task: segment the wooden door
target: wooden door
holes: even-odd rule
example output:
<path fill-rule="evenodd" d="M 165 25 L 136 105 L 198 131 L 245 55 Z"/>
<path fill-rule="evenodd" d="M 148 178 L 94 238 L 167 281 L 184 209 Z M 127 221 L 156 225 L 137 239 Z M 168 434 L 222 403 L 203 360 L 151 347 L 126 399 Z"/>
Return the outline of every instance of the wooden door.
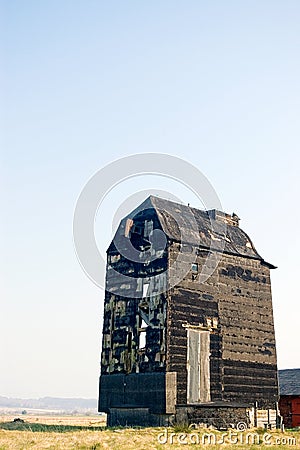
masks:
<path fill-rule="evenodd" d="M 209 366 L 210 344 L 210 338 L 209 331 L 195 329 L 189 328 L 187 338 L 188 343 L 187 350 L 187 403 L 204 403 L 210 401 L 210 371 Z"/>

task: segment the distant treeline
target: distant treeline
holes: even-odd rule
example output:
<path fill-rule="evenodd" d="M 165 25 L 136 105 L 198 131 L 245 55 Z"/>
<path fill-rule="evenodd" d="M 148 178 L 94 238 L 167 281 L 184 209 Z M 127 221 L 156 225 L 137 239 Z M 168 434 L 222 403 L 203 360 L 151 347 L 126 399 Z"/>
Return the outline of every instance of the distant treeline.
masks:
<path fill-rule="evenodd" d="M 12 408 L 14 407 L 19 408 L 49 409 L 68 410 L 76 410 L 97 409 L 97 399 L 71 398 L 64 398 L 46 397 L 35 399 L 27 399 L 11 398 L 0 396 L 0 407 L 3 408 L 7 407 Z"/>

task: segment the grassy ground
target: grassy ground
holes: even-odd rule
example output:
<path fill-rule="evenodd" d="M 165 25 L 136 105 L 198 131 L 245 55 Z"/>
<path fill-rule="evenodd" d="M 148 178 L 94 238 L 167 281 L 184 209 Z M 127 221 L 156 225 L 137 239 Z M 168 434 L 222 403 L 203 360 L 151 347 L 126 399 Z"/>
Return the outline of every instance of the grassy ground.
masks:
<path fill-rule="evenodd" d="M 129 428 L 107 429 L 102 418 L 97 416 L 93 417 L 49 417 L 43 416 L 37 417 L 27 416 L 24 423 L 12 423 L 13 417 L 0 417 L 0 450 L 16 450 L 23 449 L 42 450 L 46 449 L 57 450 L 64 449 L 87 450 L 109 449 L 116 450 L 150 450 L 193 449 L 206 448 L 210 450 L 223 449 L 230 450 L 235 448 L 252 450 L 257 449 L 263 450 L 279 448 L 300 449 L 300 431 L 294 431 L 288 430 L 284 433 L 271 432 L 267 433 L 263 430 L 251 430 L 252 435 L 247 437 L 247 432 L 236 432 L 232 430 L 232 434 L 224 435 L 220 432 L 204 430 L 197 430 L 154 428 L 147 428 L 135 429 Z M 218 445 L 213 444 L 215 438 Z"/>

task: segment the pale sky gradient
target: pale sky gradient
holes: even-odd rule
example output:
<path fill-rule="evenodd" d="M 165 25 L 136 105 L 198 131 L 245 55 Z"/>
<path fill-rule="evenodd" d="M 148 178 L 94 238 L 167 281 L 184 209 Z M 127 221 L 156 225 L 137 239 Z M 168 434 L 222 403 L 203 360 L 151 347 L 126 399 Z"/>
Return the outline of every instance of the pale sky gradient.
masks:
<path fill-rule="evenodd" d="M 0 329 L 1 354 L 0 395 L 25 397 L 56 396 L 97 397 L 99 369 L 103 292 L 86 277 L 77 260 L 73 246 L 72 221 L 76 199 L 88 179 L 99 169 L 113 160 L 130 154 L 152 152 L 172 154 L 193 163 L 211 181 L 227 213 L 236 212 L 241 218 L 241 226 L 251 237 L 260 255 L 279 267 L 271 273 L 279 368 L 300 367 L 299 332 L 300 307 L 299 290 L 299 245 L 300 79 L 300 4 L 299 0 L 207 1 L 61 1 L 1 0 L 0 4 L 1 80 L 1 267 L 2 281 Z M 135 178 L 123 183 L 110 193 L 100 209 L 96 224 L 99 247 L 105 250 L 110 240 L 113 217 L 119 206 L 136 191 L 150 188 L 170 191 L 197 208 L 193 195 L 177 183 L 153 176 Z"/>

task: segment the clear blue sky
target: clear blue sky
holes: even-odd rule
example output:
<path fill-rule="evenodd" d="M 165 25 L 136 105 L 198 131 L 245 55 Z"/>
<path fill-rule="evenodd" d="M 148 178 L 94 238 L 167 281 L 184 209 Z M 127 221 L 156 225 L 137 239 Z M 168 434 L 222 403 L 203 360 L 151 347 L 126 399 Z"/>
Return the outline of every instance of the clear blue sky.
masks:
<path fill-rule="evenodd" d="M 295 0 L 209 1 L 30 1 L 2 0 L 0 12 L 1 72 L 1 267 L 2 283 L 0 327 L 1 354 L 0 395 L 27 397 L 50 395 L 96 397 L 99 369 L 103 292 L 86 277 L 75 256 L 72 235 L 72 218 L 77 197 L 90 176 L 110 161 L 126 155 L 151 151 L 168 153 L 188 160 L 206 175 L 216 190 L 226 212 L 235 211 L 241 218 L 241 226 L 252 238 L 260 254 L 279 268 L 272 272 L 273 295 L 279 368 L 300 367 L 299 334 L 299 249 L 300 59 L 300 2 Z M 140 189 L 169 187 L 156 177 L 141 178 L 125 183 L 110 194 L 97 219 L 98 240 L 104 249 L 109 243 L 113 213 L 127 196 Z M 170 183 L 170 189 L 189 202 L 188 193 Z"/>

